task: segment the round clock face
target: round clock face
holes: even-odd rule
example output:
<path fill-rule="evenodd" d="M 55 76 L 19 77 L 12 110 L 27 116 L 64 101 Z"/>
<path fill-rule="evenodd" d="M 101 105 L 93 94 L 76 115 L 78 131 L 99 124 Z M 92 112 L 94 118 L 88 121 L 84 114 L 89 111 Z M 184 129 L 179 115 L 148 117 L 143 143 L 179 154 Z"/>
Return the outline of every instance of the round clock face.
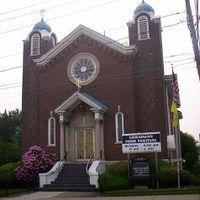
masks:
<path fill-rule="evenodd" d="M 68 76 L 71 81 L 75 83 L 78 79 L 82 81 L 82 85 L 85 85 L 90 83 L 97 77 L 99 70 L 99 64 L 97 59 L 94 55 L 87 53 L 83 53 L 79 54 L 70 60 L 68 67 Z"/>

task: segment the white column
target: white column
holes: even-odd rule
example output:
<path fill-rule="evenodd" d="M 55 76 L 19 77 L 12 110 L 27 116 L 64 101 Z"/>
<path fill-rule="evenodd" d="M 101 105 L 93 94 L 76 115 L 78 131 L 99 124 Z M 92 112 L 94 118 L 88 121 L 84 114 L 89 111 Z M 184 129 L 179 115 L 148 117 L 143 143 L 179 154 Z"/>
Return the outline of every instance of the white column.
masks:
<path fill-rule="evenodd" d="M 94 158 L 98 160 L 100 159 L 104 159 L 104 142 L 103 131 L 103 127 L 101 123 L 103 122 L 103 114 L 102 112 L 98 110 L 94 110 L 95 116 L 95 123 L 96 121 L 95 130 L 95 156 Z"/>
<path fill-rule="evenodd" d="M 65 133 L 64 128 L 64 119 L 63 115 L 60 115 L 60 159 L 63 159 L 64 155 L 64 131 Z"/>
<path fill-rule="evenodd" d="M 70 159 L 70 131 L 69 124 L 66 124 L 65 127 L 65 141 L 66 146 L 65 149 L 66 147 L 65 151 L 67 152 L 67 161 L 71 160 Z"/>

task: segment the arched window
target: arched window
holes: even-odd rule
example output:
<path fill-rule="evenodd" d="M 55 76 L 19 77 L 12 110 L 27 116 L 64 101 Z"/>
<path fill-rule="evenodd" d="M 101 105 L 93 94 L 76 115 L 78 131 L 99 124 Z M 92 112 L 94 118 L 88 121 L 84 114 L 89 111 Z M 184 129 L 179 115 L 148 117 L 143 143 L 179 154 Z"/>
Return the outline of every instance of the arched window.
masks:
<path fill-rule="evenodd" d="M 146 16 L 140 16 L 137 21 L 138 23 L 138 39 L 141 40 L 150 39 L 149 28 L 149 24 L 148 17 Z"/>
<path fill-rule="evenodd" d="M 117 112 L 115 116 L 115 120 L 116 134 L 116 143 L 122 142 L 122 134 L 124 134 L 124 117 L 123 113 L 119 112 Z"/>
<path fill-rule="evenodd" d="M 56 121 L 54 117 L 50 117 L 48 121 L 48 145 L 51 146 L 55 146 L 56 144 Z"/>
<path fill-rule="evenodd" d="M 38 33 L 34 33 L 31 37 L 31 56 L 35 56 L 40 55 L 40 35 Z"/>

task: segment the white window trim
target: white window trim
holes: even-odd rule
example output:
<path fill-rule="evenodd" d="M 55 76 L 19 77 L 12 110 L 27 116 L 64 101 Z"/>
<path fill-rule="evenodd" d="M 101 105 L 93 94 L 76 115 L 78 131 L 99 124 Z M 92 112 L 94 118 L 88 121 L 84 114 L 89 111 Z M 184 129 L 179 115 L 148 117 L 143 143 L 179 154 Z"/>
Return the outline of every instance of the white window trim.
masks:
<path fill-rule="evenodd" d="M 52 40 L 53 46 L 55 46 L 57 41 L 56 40 L 55 36 L 51 36 Z"/>
<path fill-rule="evenodd" d="M 123 142 L 120 140 L 119 139 L 118 124 L 118 115 L 121 115 L 122 117 L 122 136 L 124 133 L 124 116 L 122 112 L 117 112 L 115 115 L 115 123 L 116 137 L 116 144 L 120 144 Z"/>
<path fill-rule="evenodd" d="M 48 146 L 56 146 L 56 121 L 54 117 L 50 117 L 48 120 Z M 54 130 L 53 134 L 54 136 L 54 143 L 51 143 L 51 120 L 53 119 L 54 126 Z"/>
<path fill-rule="evenodd" d="M 40 55 L 40 34 L 38 33 L 34 33 L 31 37 L 31 56 L 35 56 Z"/>
<path fill-rule="evenodd" d="M 138 40 L 145 40 L 150 39 L 149 26 L 149 21 L 147 16 L 143 15 L 141 16 L 137 19 L 138 33 Z M 144 34 L 144 29 L 143 31 L 140 29 L 144 28 L 143 29 L 145 28 L 145 32 Z"/>

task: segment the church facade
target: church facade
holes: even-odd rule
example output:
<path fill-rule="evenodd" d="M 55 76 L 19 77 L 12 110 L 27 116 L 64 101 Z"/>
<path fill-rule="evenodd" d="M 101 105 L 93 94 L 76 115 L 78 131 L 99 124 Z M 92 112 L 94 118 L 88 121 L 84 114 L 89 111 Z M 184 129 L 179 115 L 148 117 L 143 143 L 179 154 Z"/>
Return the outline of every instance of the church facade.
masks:
<path fill-rule="evenodd" d="M 162 151 L 157 155 L 165 160 L 168 156 L 167 145 L 167 135 L 170 129 L 169 114 L 169 107 L 167 101 L 165 76 L 164 73 L 160 18 L 155 16 L 153 8 L 144 1 L 135 9 L 133 19 L 127 23 L 129 35 L 129 45 L 125 46 L 87 27 L 80 25 L 63 39 L 58 43 L 56 36 L 51 30 L 50 26 L 43 20 L 36 24 L 24 42 L 23 65 L 22 122 L 22 153 L 28 150 L 31 145 L 38 145 L 45 149 L 48 153 L 56 153 L 57 157 L 61 159 L 66 156 L 68 161 L 86 161 L 92 156 L 97 160 L 101 159 L 110 161 L 126 159 L 128 157 L 122 153 L 122 134 L 142 132 L 160 132 L 161 143 Z M 152 156 L 150 153 L 145 156 Z"/>

